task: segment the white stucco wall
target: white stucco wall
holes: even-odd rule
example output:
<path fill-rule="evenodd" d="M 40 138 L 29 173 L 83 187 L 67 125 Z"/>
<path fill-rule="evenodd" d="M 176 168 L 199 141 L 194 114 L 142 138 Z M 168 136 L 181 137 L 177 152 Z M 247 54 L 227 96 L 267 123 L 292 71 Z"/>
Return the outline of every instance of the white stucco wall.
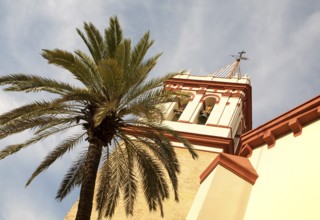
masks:
<path fill-rule="evenodd" d="M 284 220 L 288 219 L 293 220 L 320 220 L 320 119 L 318 121 L 304 127 L 300 136 L 294 137 L 292 133 L 276 140 L 275 146 L 269 149 L 267 146 L 263 146 L 253 151 L 250 161 L 257 171 L 259 176 L 252 190 L 251 195 L 244 220 Z"/>
<path fill-rule="evenodd" d="M 186 219 L 187 220 L 235 220 L 239 220 L 243 218 L 246 207 L 252 186 L 253 185 L 235 174 L 229 170 L 220 165 L 218 165 L 201 184 L 191 208 Z"/>

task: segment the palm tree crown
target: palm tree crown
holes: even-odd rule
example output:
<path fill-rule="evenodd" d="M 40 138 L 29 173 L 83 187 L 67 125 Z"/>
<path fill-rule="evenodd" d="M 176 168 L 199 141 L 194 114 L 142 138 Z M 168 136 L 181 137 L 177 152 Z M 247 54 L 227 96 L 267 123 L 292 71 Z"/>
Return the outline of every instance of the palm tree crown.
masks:
<path fill-rule="evenodd" d="M 160 210 L 163 216 L 162 204 L 163 200 L 169 197 L 169 189 L 168 180 L 170 180 L 174 193 L 174 197 L 178 202 L 178 182 L 177 175 L 180 170 L 178 161 L 168 136 L 172 136 L 180 141 L 187 147 L 194 158 L 197 156 L 191 145 L 172 130 L 162 125 L 163 115 L 162 103 L 174 101 L 177 94 L 163 90 L 161 82 L 172 77 L 177 73 L 168 74 L 162 77 L 149 80 L 148 75 L 155 65 L 160 54 L 145 60 L 145 55 L 153 42 L 149 37 L 149 32 L 145 33 L 135 46 L 131 47 L 131 41 L 124 38 L 117 17 L 111 17 L 109 26 L 102 35 L 92 23 L 84 23 L 84 31 L 76 30 L 88 48 L 90 55 L 78 50 L 73 53 L 61 49 L 43 50 L 42 55 L 50 63 L 67 70 L 84 86 L 76 86 L 63 82 L 34 75 L 22 74 L 16 74 L 0 77 L 0 85 L 6 85 L 5 91 L 39 92 L 43 91 L 58 95 L 48 101 L 37 101 L 12 110 L 0 116 L 0 139 L 31 128 L 34 132 L 31 138 L 22 143 L 10 145 L 0 151 L 0 160 L 52 135 L 67 131 L 75 127 L 80 127 L 77 133 L 72 134 L 60 142 L 44 159 L 28 180 L 26 185 L 30 184 L 35 177 L 67 152 L 88 143 L 80 155 L 72 164 L 60 185 L 56 197 L 60 201 L 76 186 L 81 186 L 80 196 L 78 208 L 77 219 L 90 219 L 97 172 L 100 166 L 96 196 L 97 209 L 100 216 L 112 217 L 121 191 L 125 205 L 126 215 L 132 215 L 137 192 L 137 183 L 141 178 L 142 187 L 150 210 Z"/>

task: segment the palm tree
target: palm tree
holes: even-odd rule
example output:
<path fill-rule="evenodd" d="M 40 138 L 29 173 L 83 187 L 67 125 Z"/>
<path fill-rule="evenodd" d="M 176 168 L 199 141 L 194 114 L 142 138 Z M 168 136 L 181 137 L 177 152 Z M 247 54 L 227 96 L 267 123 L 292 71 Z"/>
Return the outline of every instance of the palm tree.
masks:
<path fill-rule="evenodd" d="M 144 194 L 150 211 L 159 209 L 163 217 L 162 202 L 169 197 L 169 182 L 171 183 L 175 200 L 178 201 L 178 180 L 177 175 L 180 171 L 179 164 L 170 139 L 174 138 L 184 144 L 189 150 L 193 158 L 197 157 L 191 145 L 177 133 L 161 124 L 163 117 L 163 109 L 161 104 L 175 100 L 177 95 L 162 88 L 163 81 L 176 75 L 177 73 L 168 74 L 162 77 L 148 80 L 149 73 L 155 65 L 160 53 L 145 60 L 145 56 L 153 41 L 149 39 L 149 31 L 144 35 L 132 49 L 130 39 L 124 39 L 117 17 L 111 17 L 109 26 L 102 35 L 92 23 L 84 23 L 84 32 L 78 29 L 78 33 L 88 48 L 90 55 L 78 50 L 73 53 L 61 49 L 43 50 L 42 55 L 48 62 L 67 70 L 80 82 L 82 86 L 75 86 L 68 83 L 35 75 L 21 74 L 16 74 L 0 77 L 0 85 L 6 85 L 5 91 L 34 92 L 43 91 L 56 95 L 48 101 L 37 101 L 12 110 L 0 116 L 0 139 L 29 129 L 34 132 L 32 137 L 24 142 L 7 146 L 0 151 L 0 160 L 52 135 L 73 130 L 76 126 L 80 128 L 60 142 L 44 159 L 36 169 L 25 185 L 29 185 L 34 178 L 67 152 L 83 146 L 82 151 L 66 173 L 57 192 L 56 199 L 61 200 L 76 186 L 81 186 L 77 215 L 76 219 L 90 219 L 95 189 L 95 183 L 97 178 L 96 200 L 99 219 L 103 216 L 112 217 L 121 192 L 125 206 L 126 215 L 133 215 L 138 181 L 141 181 Z"/>

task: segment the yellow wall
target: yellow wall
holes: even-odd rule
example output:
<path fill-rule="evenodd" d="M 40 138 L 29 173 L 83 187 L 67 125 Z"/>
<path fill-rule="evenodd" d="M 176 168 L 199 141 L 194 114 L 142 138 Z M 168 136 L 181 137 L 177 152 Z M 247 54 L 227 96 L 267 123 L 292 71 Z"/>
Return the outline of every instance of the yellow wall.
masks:
<path fill-rule="evenodd" d="M 252 164 L 257 170 L 259 177 L 253 187 L 247 210 L 245 216 L 244 220 L 303 220 L 320 220 L 320 119 L 318 121 L 304 127 L 300 136 L 294 137 L 292 133 L 276 140 L 275 146 L 269 149 L 267 146 L 263 146 L 253 151 L 253 153 L 250 159 Z"/>
<path fill-rule="evenodd" d="M 216 153 L 201 151 L 197 151 L 199 157 L 197 160 L 193 160 L 187 149 L 183 148 L 175 148 L 181 167 L 181 172 L 179 176 L 179 196 L 180 202 L 178 203 L 174 201 L 173 194 L 172 193 L 170 198 L 164 202 L 164 218 L 161 219 L 160 212 L 156 212 L 150 213 L 147 205 L 144 198 L 143 192 L 139 191 L 138 197 L 135 208 L 133 217 L 129 218 L 128 219 L 125 215 L 123 204 L 119 203 L 114 216 L 112 219 L 120 220 L 124 219 L 137 220 L 185 220 L 192 203 L 200 185 L 199 177 L 205 168 L 214 160 L 217 155 Z M 65 218 L 65 220 L 74 220 L 76 214 L 77 208 L 77 204 L 76 202 Z M 92 213 L 91 219 L 97 219 L 97 213 L 94 209 Z"/>

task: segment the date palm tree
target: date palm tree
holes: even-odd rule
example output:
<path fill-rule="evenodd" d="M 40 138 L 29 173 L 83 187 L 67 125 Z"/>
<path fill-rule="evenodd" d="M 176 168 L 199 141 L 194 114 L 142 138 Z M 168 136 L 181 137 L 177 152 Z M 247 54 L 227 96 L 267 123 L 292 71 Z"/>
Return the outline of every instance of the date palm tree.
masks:
<path fill-rule="evenodd" d="M 75 187 L 81 187 L 76 220 L 90 219 L 93 203 L 94 195 L 96 191 L 96 207 L 100 217 L 112 217 L 121 193 L 125 206 L 126 215 L 133 215 L 135 201 L 138 190 L 137 184 L 140 180 L 150 212 L 159 209 L 163 217 L 162 202 L 169 197 L 169 183 L 172 187 L 175 198 L 178 202 L 178 183 L 179 163 L 170 140 L 172 138 L 181 142 L 188 148 L 193 158 L 197 157 L 191 145 L 171 129 L 162 125 L 163 115 L 162 103 L 174 101 L 177 94 L 163 90 L 162 81 L 177 75 L 174 73 L 153 79 L 147 78 L 155 65 L 160 53 L 145 60 L 145 55 L 153 42 L 149 37 L 149 32 L 145 33 L 135 46 L 131 48 L 131 40 L 124 38 L 117 17 L 111 17 L 109 26 L 102 34 L 92 23 L 84 23 L 84 31 L 76 30 L 89 50 L 90 55 L 78 50 L 73 53 L 61 49 L 43 50 L 42 55 L 49 63 L 61 67 L 71 73 L 82 84 L 77 86 L 64 82 L 35 75 L 23 74 L 16 74 L 0 77 L 0 85 L 5 86 L 5 91 L 34 92 L 44 91 L 56 95 L 49 100 L 37 101 L 12 110 L 0 116 L 0 139 L 30 129 L 33 133 L 32 137 L 24 142 L 7 146 L 0 151 L 0 160 L 52 135 L 70 132 L 44 159 L 36 169 L 25 185 L 29 185 L 34 178 L 67 152 L 81 148 L 79 155 L 72 163 L 63 179 L 56 195 L 56 199 L 61 200 Z"/>

